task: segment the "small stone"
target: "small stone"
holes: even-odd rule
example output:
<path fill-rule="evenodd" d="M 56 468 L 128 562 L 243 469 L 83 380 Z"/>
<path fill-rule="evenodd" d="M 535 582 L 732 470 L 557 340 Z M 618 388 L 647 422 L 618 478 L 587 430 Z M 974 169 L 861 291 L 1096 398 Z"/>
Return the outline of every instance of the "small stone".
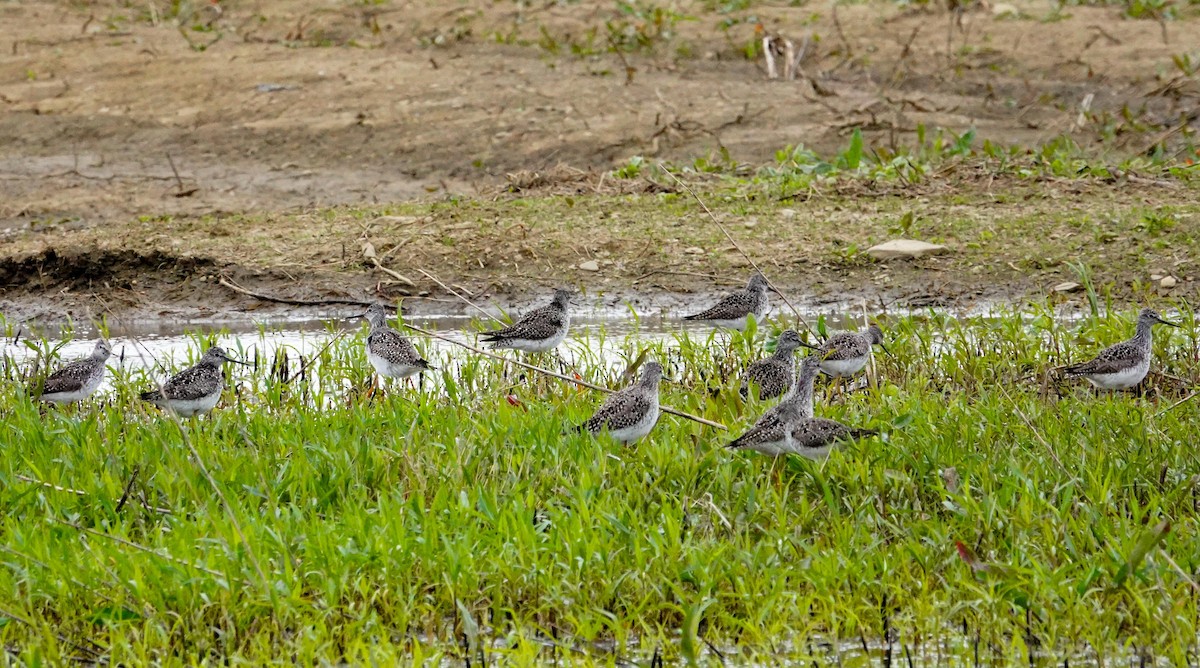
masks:
<path fill-rule="evenodd" d="M 1020 10 L 1015 6 L 1008 3 L 997 3 L 991 6 L 992 16 L 1001 17 L 1007 16 L 1016 17 L 1020 16 Z"/>
<path fill-rule="evenodd" d="M 796 210 L 792 209 L 782 209 L 778 212 L 780 216 L 785 219 L 790 219 L 794 218 L 797 214 Z"/>
<path fill-rule="evenodd" d="M 1171 276 L 1166 276 L 1161 279 L 1160 283 L 1161 287 L 1169 289 L 1175 287 L 1177 284 L 1177 279 Z"/>
<path fill-rule="evenodd" d="M 583 271 L 596 272 L 600 269 L 598 262 L 594 260 L 591 260 L 580 263 L 577 268 Z"/>
<path fill-rule="evenodd" d="M 1081 290 L 1083 286 L 1076 282 L 1067 281 L 1058 284 L 1053 287 L 1053 292 L 1060 293 L 1072 293 Z"/>
<path fill-rule="evenodd" d="M 1164 277 L 1160 274 L 1155 273 L 1157 274 L 1151 274 L 1150 279 L 1152 281 L 1159 281 Z"/>
<path fill-rule="evenodd" d="M 895 239 L 869 248 L 865 253 L 877 259 L 882 260 L 901 258 L 916 258 L 931 255 L 946 253 L 949 249 L 943 245 L 933 244 L 921 241 L 904 239 Z"/>
<path fill-rule="evenodd" d="M 688 247 L 683 250 L 683 254 L 696 255 L 702 255 L 705 251 L 701 247 L 691 246 L 693 247 Z"/>
<path fill-rule="evenodd" d="M 754 228 L 758 224 L 758 220 L 748 220 L 743 223 L 745 228 L 750 229 Z"/>

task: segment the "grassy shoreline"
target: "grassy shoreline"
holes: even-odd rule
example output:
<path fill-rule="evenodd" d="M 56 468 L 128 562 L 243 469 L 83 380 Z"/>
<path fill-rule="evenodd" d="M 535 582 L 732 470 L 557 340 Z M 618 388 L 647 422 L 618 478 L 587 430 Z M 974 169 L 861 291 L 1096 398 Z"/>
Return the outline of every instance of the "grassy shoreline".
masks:
<path fill-rule="evenodd" d="M 738 657 L 830 660 L 820 641 L 883 638 L 885 620 L 898 654 L 963 630 L 997 661 L 1024 661 L 1032 650 L 1060 661 L 1091 649 L 1108 657 L 1136 645 L 1171 663 L 1187 660 L 1196 634 L 1196 459 L 1191 443 L 1197 403 L 1166 409 L 1188 391 L 1170 377 L 1196 377 L 1196 321 L 1185 311 L 1185 329 L 1158 340 L 1151 394 L 1094 397 L 1081 386 L 1051 382 L 1046 371 L 1130 334 L 1129 313 L 1060 325 L 1045 304 L 1025 312 L 956 321 L 935 315 L 892 318 L 885 323 L 893 356 L 878 357 L 881 385 L 834 405 L 820 398 L 816 413 L 887 432 L 817 463 L 779 462 L 779 484 L 765 458 L 722 450 L 731 435 L 666 417 L 647 440 L 632 449 L 567 431 L 599 401 L 595 394 L 517 376 L 491 361 L 468 357 L 440 395 L 402 391 L 370 402 L 343 392 L 367 382 L 360 340 L 351 336 L 329 348 L 318 372 L 286 386 L 271 379 L 266 365 L 242 379 L 213 417 L 180 427 L 136 402 L 140 372 L 118 384 L 118 395 L 83 412 L 39 411 L 12 381 L 0 392 L 0 413 L 19 437 L 0 449 L 0 590 L 15 593 L 0 604 L 0 642 L 21 660 L 62 661 L 96 642 L 113 662 L 219 659 L 249 663 L 285 656 L 296 663 L 462 657 L 466 647 L 518 664 L 562 660 L 604 663 L 700 655 L 706 641 Z M 681 384 L 664 386 L 664 401 L 741 430 L 765 407 L 736 400 L 736 371 L 761 350 L 762 336 L 725 349 L 712 341 L 687 336 L 651 346 L 653 354 L 673 364 Z M 617 385 L 616 374 L 585 358 L 578 363 L 587 379 Z M 341 398 L 333 411 L 314 410 L 330 392 Z M 1141 559 L 1132 559 L 1147 535 L 1157 540 Z M 620 346 L 632 358 L 643 343 L 630 339 Z M 547 637 L 587 652 L 547 648 Z M 79 492 L 43 487 L 18 475 Z"/>

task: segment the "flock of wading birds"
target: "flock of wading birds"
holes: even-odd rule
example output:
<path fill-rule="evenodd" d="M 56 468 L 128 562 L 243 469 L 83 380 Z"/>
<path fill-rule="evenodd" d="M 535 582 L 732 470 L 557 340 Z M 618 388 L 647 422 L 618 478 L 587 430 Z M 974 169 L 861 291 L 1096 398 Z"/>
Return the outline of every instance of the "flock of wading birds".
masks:
<path fill-rule="evenodd" d="M 864 369 L 875 345 L 883 346 L 883 332 L 874 323 L 864 332 L 839 332 L 817 347 L 804 342 L 794 330 L 783 331 L 771 356 L 750 364 L 742 377 L 741 392 L 744 397 L 754 390 L 760 399 L 783 398 L 760 417 L 751 428 L 728 445 L 734 449 L 748 449 L 770 455 L 796 454 L 815 459 L 824 457 L 839 442 L 871 436 L 876 431 L 850 427 L 833 420 L 813 416 L 813 382 L 819 371 L 836 378 L 848 378 Z M 627 445 L 650 433 L 659 416 L 658 386 L 664 369 L 659 362 L 645 362 L 637 382 L 608 396 L 593 416 L 577 428 L 581 431 L 604 433 Z M 1100 389 L 1113 390 L 1130 389 L 1140 383 L 1148 373 L 1151 356 L 1151 327 L 1157 323 L 1178 327 L 1150 309 L 1141 309 L 1134 337 L 1101 351 L 1095 359 L 1064 368 L 1067 376 L 1084 378 Z M 142 399 L 186 418 L 214 409 L 224 388 L 223 362 L 246 363 L 233 358 L 220 347 L 210 346 L 196 365 L 169 378 L 157 388 L 140 394 Z M 530 311 L 509 327 L 485 333 L 482 338 L 493 347 L 539 354 L 553 350 L 566 338 L 570 323 L 569 302 L 571 291 L 559 289 L 549 305 Z M 407 337 L 386 325 L 390 308 L 375 304 L 362 315 L 371 325 L 366 344 L 367 359 L 381 377 L 401 379 L 432 368 Z M 89 396 L 100 386 L 111 349 L 107 340 L 97 341 L 92 357 L 69 364 L 49 375 L 41 386 L 39 399 L 60 403 L 78 402 Z M 741 331 L 751 317 L 761 319 L 767 311 L 769 283 L 756 272 L 744 289 L 730 294 L 705 311 L 683 318 Z M 799 347 L 813 348 L 797 367 L 793 355 Z"/>

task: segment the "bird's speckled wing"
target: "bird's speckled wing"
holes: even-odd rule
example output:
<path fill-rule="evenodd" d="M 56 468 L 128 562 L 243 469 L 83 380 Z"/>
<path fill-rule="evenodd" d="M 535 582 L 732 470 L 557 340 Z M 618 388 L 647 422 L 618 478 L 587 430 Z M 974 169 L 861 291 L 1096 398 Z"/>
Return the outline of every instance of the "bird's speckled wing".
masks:
<path fill-rule="evenodd" d="M 639 422 L 651 408 L 651 403 L 648 397 L 642 392 L 629 391 L 622 391 L 611 395 L 605 400 L 595 414 L 584 423 L 581 428 L 594 433 L 598 433 L 606 427 L 611 431 L 631 427 Z"/>
<path fill-rule="evenodd" d="M 850 332 L 841 332 L 831 337 L 820 347 L 819 352 L 823 360 L 837 361 L 861 358 L 869 352 L 869 344 L 863 336 Z"/>
<path fill-rule="evenodd" d="M 1065 370 L 1068 374 L 1077 375 L 1094 375 L 1118 373 L 1137 365 L 1144 352 L 1131 342 L 1122 342 L 1101 351 L 1093 360 L 1069 366 Z"/>
<path fill-rule="evenodd" d="M 188 401 L 200 399 L 210 395 L 219 388 L 223 380 L 223 373 L 218 369 L 203 365 L 199 365 L 185 370 L 171 377 L 163 386 L 163 395 L 170 399 Z"/>
<path fill-rule="evenodd" d="M 94 368 L 91 360 L 82 360 L 69 364 L 47 376 L 43 385 L 43 394 L 49 394 L 71 392 L 77 392 L 82 389 L 85 381 L 91 374 Z"/>
<path fill-rule="evenodd" d="M 878 432 L 872 430 L 848 427 L 834 420 L 822 418 L 813 418 L 792 423 L 791 428 L 791 436 L 798 451 L 820 449 L 840 441 L 851 440 L 873 435 Z"/>
<path fill-rule="evenodd" d="M 759 305 L 758 295 L 747 291 L 740 291 L 726 296 L 714 306 L 700 313 L 683 317 L 687 320 L 734 320 L 745 317 L 758 309 Z"/>
<path fill-rule="evenodd" d="M 391 328 L 384 328 L 373 331 L 368 338 L 369 351 L 393 363 L 414 366 L 418 366 L 425 362 L 410 340 Z"/>
<path fill-rule="evenodd" d="M 499 341 L 511 339 L 535 340 L 543 340 L 552 338 L 562 327 L 564 314 L 561 310 L 552 305 L 530 311 L 509 327 L 488 332 L 483 335 L 485 341 Z"/>
<path fill-rule="evenodd" d="M 749 366 L 743 376 L 740 391 L 742 398 L 748 397 L 749 387 L 751 383 L 758 385 L 758 394 L 760 399 L 769 399 L 785 393 L 791 386 L 793 378 L 793 371 L 785 361 L 773 358 L 758 360 Z"/>
<path fill-rule="evenodd" d="M 757 446 L 768 443 L 777 443 L 783 440 L 786 435 L 786 425 L 776 411 L 767 411 L 746 432 L 726 446 L 732 449 L 748 448 L 753 450 Z"/>

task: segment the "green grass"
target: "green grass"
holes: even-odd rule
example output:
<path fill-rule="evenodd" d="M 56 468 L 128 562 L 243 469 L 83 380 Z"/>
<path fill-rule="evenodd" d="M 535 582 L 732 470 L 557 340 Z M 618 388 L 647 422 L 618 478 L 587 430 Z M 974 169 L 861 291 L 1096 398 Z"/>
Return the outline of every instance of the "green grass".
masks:
<path fill-rule="evenodd" d="M 398 391 L 369 401 L 357 390 L 368 382 L 360 332 L 331 346 L 311 373 L 285 386 L 268 368 L 235 371 L 234 387 L 212 417 L 178 424 L 136 401 L 136 392 L 151 381 L 140 371 L 116 378 L 117 392 L 76 410 L 41 410 L 22 393 L 27 369 L 6 362 L 0 406 L 6 437 L 0 451 L 0 642 L 17 662 L 54 664 L 101 653 L 112 663 L 393 662 L 447 658 L 513 662 L 650 662 L 652 657 L 716 662 L 707 642 L 738 662 L 784 658 L 827 664 L 890 631 L 896 656 L 944 653 L 1002 663 L 1045 657 L 1075 663 L 1091 649 L 1108 660 L 1146 650 L 1171 663 L 1186 663 L 1198 631 L 1194 576 L 1199 562 L 1194 401 L 1165 410 L 1188 390 L 1170 377 L 1155 375 L 1150 395 L 1094 395 L 1078 383 L 1057 384 L 1049 370 L 1132 333 L 1132 311 L 1074 322 L 1054 318 L 1048 306 L 1031 305 L 1019 312 L 955 320 L 934 313 L 884 319 L 891 356 L 877 356 L 880 385 L 833 404 L 819 397 L 817 414 L 885 430 L 886 437 L 854 444 L 822 464 L 796 459 L 772 461 L 721 448 L 764 408 L 738 400 L 736 373 L 771 335 L 733 339 L 679 336 L 650 347 L 680 382 L 663 386 L 663 402 L 730 425 L 728 434 L 665 415 L 650 438 L 630 448 L 568 431 L 597 405 L 599 396 L 543 379 L 523 379 L 493 360 L 465 356 L 458 371 L 443 358 L 439 392 Z M 1197 322 L 1185 311 L 1183 330 L 1158 329 L 1154 372 L 1194 379 L 1197 369 Z M 619 382 L 595 354 L 583 354 L 579 369 L 589 380 Z M 645 342 L 611 340 L 631 359 Z"/>

